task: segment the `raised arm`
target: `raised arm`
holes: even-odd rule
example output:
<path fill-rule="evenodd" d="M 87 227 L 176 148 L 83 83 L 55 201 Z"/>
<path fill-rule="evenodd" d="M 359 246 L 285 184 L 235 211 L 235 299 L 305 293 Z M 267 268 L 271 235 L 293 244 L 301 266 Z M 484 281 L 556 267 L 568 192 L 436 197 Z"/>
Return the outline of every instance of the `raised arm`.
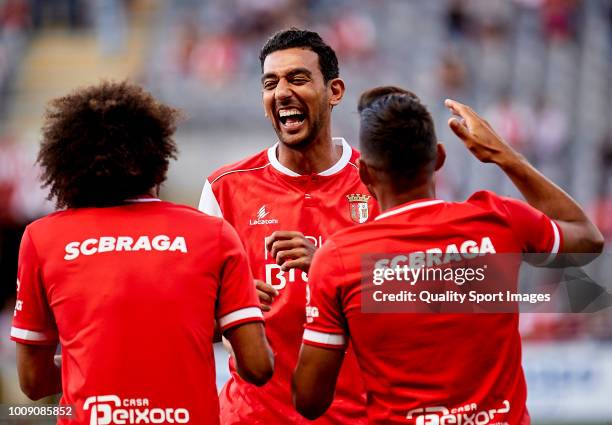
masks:
<path fill-rule="evenodd" d="M 445 104 L 457 117 L 450 118 L 448 123 L 453 132 L 460 138 L 476 158 L 485 163 L 493 163 L 500 167 L 526 199 L 529 204 L 557 222 L 563 235 L 563 243 L 561 251 L 567 253 L 599 253 L 603 250 L 604 239 L 602 234 L 586 215 L 582 207 L 564 191 L 547 178 L 531 165 L 524 157 L 505 142 L 494 130 L 487 121 L 482 118 L 469 107 L 456 101 L 447 99 Z"/>

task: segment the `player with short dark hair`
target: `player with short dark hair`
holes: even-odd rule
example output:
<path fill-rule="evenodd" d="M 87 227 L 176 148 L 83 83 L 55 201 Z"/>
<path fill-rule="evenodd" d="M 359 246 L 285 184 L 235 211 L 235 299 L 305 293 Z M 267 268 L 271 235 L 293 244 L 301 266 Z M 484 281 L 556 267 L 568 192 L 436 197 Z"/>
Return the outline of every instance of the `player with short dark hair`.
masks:
<path fill-rule="evenodd" d="M 309 280 L 308 317 L 300 356 L 293 380 L 294 403 L 299 412 L 312 420 L 323 414 L 333 399 L 336 379 L 343 360 L 346 343 L 352 343 L 364 376 L 368 398 L 368 419 L 371 424 L 477 423 L 530 424 L 526 404 L 526 386 L 521 364 L 521 346 L 517 313 L 459 314 L 426 312 L 415 314 L 381 312 L 366 314 L 362 309 L 376 287 L 373 278 L 364 272 L 362 259 L 376 253 L 406 263 L 414 253 L 437 255 L 435 265 L 456 260 L 455 255 L 466 258 L 485 253 L 542 253 L 552 262 L 558 252 L 599 253 L 603 247 L 603 237 L 572 198 L 544 177 L 497 135 L 491 127 L 467 106 L 448 99 L 446 105 L 461 119 L 451 118 L 449 126 L 480 161 L 494 163 L 502 169 L 526 198 L 527 203 L 486 192 L 477 192 L 464 202 L 452 203 L 435 198 L 434 172 L 442 167 L 445 157 L 443 146 L 437 143 L 432 118 L 427 110 L 416 97 L 403 91 L 385 88 L 365 93 L 362 97 L 360 140 L 362 155 L 359 166 L 361 178 L 378 201 L 383 212 L 373 222 L 335 233 L 315 254 Z M 507 270 L 515 288 L 520 259 Z M 470 250 L 458 251 L 459 245 Z"/>
<path fill-rule="evenodd" d="M 268 39 L 262 48 L 259 56 L 262 74 L 264 71 L 264 65 L 266 57 L 275 52 L 295 48 L 308 49 L 315 53 L 318 57 L 319 67 L 325 84 L 339 77 L 339 69 L 338 60 L 334 50 L 328 45 L 324 41 L 317 32 L 292 28 L 291 29 L 278 32 Z"/>
<path fill-rule="evenodd" d="M 133 84 L 104 82 L 52 101 L 48 110 L 38 159 L 43 169 L 43 179 L 62 210 L 29 224 L 22 239 L 18 266 L 17 301 L 10 337 L 17 342 L 17 358 L 20 383 L 25 394 L 33 400 L 63 391 L 60 404 L 74 407 L 74 418 L 59 419 L 60 424 L 120 423 L 182 423 L 219 424 L 212 342 L 215 319 L 234 348 L 238 373 L 247 381 L 261 386 L 273 375 L 273 357 L 264 335 L 261 313 L 244 249 L 229 223 L 187 207 L 161 201 L 155 197 L 177 148 L 172 138 L 176 127 L 177 111 L 156 101 L 151 95 Z M 58 342 L 62 348 L 61 369 L 53 363 Z"/>
<path fill-rule="evenodd" d="M 224 217 L 234 226 L 245 245 L 266 318 L 266 333 L 276 354 L 275 375 L 265 387 L 258 388 L 248 385 L 236 375 L 233 360 L 230 361 L 231 378 L 220 393 L 221 417 L 224 424 L 308 424 L 292 407 L 290 383 L 297 357 L 303 331 L 307 275 L 314 251 L 335 231 L 368 221 L 377 212 L 377 206 L 359 179 L 356 161 L 359 155 L 345 140 L 331 137 L 331 109 L 341 102 L 344 92 L 344 83 L 338 76 L 338 65 L 334 51 L 314 32 L 296 29 L 290 29 L 274 34 L 261 50 L 262 71 L 261 84 L 264 109 L 279 141 L 269 148 L 239 162 L 221 168 L 210 175 L 204 185 L 199 209 L 205 212 Z M 318 424 L 364 424 L 366 420 L 363 381 L 350 348 L 339 381 L 336 402 Z"/>

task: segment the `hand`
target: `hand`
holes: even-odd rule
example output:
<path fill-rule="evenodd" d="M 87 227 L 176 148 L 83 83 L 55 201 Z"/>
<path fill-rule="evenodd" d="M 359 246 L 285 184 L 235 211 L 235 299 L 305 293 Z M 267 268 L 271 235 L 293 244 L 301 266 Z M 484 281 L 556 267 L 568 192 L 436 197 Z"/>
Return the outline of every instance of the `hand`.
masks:
<path fill-rule="evenodd" d="M 302 233 L 294 231 L 276 231 L 266 238 L 266 248 L 271 254 L 283 271 L 295 268 L 300 269 L 305 272 L 309 270 L 316 247 L 312 242 L 305 237 Z"/>
<path fill-rule="evenodd" d="M 449 119 L 448 124 L 451 129 L 464 143 L 467 148 L 482 162 L 500 164 L 508 159 L 519 157 L 518 153 L 503 140 L 495 131 L 486 120 L 483 119 L 468 106 L 454 100 L 446 99 L 445 106 L 450 109 L 452 113 L 460 118 L 453 117 Z"/>
<path fill-rule="evenodd" d="M 279 295 L 278 291 L 272 286 L 268 284 L 261 280 L 255 279 L 255 283 L 260 303 L 260 309 L 265 312 L 271 311 L 271 305 L 275 297 Z"/>

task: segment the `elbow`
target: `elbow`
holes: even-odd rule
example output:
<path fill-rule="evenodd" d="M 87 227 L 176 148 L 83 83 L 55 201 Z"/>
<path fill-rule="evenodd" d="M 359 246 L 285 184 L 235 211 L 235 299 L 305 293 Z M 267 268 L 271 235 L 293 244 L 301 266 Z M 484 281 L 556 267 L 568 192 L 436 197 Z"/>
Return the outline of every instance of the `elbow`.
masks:
<path fill-rule="evenodd" d="M 259 387 L 264 385 L 272 378 L 273 374 L 273 366 L 265 369 L 255 371 L 251 371 L 245 374 L 242 377 L 244 380 L 254 385 Z"/>
<path fill-rule="evenodd" d="M 605 239 L 603 235 L 599 229 L 594 224 L 589 222 L 588 230 L 584 233 L 586 233 L 585 237 L 588 248 L 583 251 L 593 254 L 599 254 L 603 252 L 604 247 L 605 243 Z"/>
<path fill-rule="evenodd" d="M 32 382 L 28 381 L 20 381 L 20 387 L 22 391 L 30 400 L 35 401 L 39 400 L 44 397 L 48 395 L 41 391 L 39 386 Z"/>
<path fill-rule="evenodd" d="M 274 362 L 272 354 L 268 352 L 268 355 L 263 359 L 255 366 L 244 368 L 239 372 L 242 379 L 254 385 L 259 387 L 264 385 L 272 378 L 274 371 Z"/>
<path fill-rule="evenodd" d="M 254 385 L 258 387 L 265 385 L 271 378 L 273 374 L 273 368 L 268 369 L 255 371 L 243 371 L 240 374 L 241 378 L 247 382 Z"/>
<path fill-rule="evenodd" d="M 294 375 L 292 383 L 292 399 L 294 407 L 298 413 L 307 419 L 314 420 L 323 415 L 331 405 L 334 397 L 334 390 L 330 392 L 324 388 L 318 387 L 316 391 L 311 388 L 309 389 L 300 383 L 299 378 Z"/>
<path fill-rule="evenodd" d="M 605 240 L 603 234 L 598 230 L 597 230 L 591 243 L 592 243 L 593 253 L 597 253 L 598 254 L 602 253 L 605 245 Z"/>
<path fill-rule="evenodd" d="M 314 398 L 308 400 L 304 397 L 296 396 L 294 398 L 294 406 L 298 413 L 307 419 L 314 420 L 318 418 L 324 414 L 327 410 L 331 404 L 331 400 L 325 400 Z"/>
<path fill-rule="evenodd" d="M 296 409 L 303 417 L 309 420 L 314 420 L 318 418 L 323 415 L 327 408 L 323 408 L 316 406 L 312 406 L 296 404 Z"/>

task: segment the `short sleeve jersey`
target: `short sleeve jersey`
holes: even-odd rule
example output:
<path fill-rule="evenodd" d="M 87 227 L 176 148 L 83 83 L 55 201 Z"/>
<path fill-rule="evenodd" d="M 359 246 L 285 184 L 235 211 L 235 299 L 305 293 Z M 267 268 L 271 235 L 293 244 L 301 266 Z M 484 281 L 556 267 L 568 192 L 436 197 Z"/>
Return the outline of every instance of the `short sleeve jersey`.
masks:
<path fill-rule="evenodd" d="M 278 230 L 301 232 L 318 248 L 331 234 L 339 230 L 367 222 L 378 212 L 376 203 L 360 180 L 355 162 L 359 154 L 342 139 L 333 139 L 342 149 L 341 159 L 329 169 L 317 174 L 300 175 L 283 166 L 277 159 L 275 146 L 237 163 L 221 168 L 209 177 L 204 187 L 200 204 L 201 211 L 222 216 L 234 226 L 245 246 L 254 277 L 272 285 L 280 292 L 272 304 L 272 310 L 264 314 L 266 321 L 266 333 L 275 354 L 275 372 L 270 382 L 259 389 L 240 380 L 230 359 L 231 378 L 220 394 L 222 423 L 311 424 L 296 412 L 291 401 L 291 377 L 297 360 L 305 318 L 306 287 L 307 275 L 296 268 L 284 273 L 266 250 L 265 238 Z M 336 399 L 327 413 L 315 423 L 323 424 L 365 423 L 365 396 L 362 378 L 350 348 L 338 382 Z"/>
<path fill-rule="evenodd" d="M 465 202 L 451 203 L 433 199 L 416 201 L 401 205 L 379 215 L 374 222 L 337 233 L 316 253 L 309 279 L 309 317 L 303 339 L 304 344 L 341 349 L 350 341 L 353 345 L 366 382 L 368 397 L 368 416 L 371 424 L 475 423 L 529 424 L 529 417 L 526 410 L 526 386 L 521 364 L 521 346 L 517 313 L 459 314 L 441 313 L 363 313 L 363 291 L 372 290 L 372 281 L 363 280 L 362 257 L 372 253 L 423 252 L 434 250 L 447 253 L 449 247 L 470 246 L 485 247 L 490 253 L 557 253 L 562 243 L 558 225 L 539 211 L 522 202 L 498 196 L 490 192 L 478 192 Z M 517 265 L 511 277 L 515 283 L 518 272 Z"/>
<path fill-rule="evenodd" d="M 62 344 L 62 404 L 74 406 L 75 420 L 59 420 L 68 424 L 111 423 L 219 423 L 212 342 L 215 319 L 224 330 L 244 323 L 263 320 L 244 250 L 233 228 L 224 220 L 206 215 L 194 209 L 144 197 L 116 207 L 70 209 L 42 218 L 27 227 L 21 244 L 18 271 L 18 294 L 11 335 L 12 340 L 23 344 L 48 345 Z"/>

